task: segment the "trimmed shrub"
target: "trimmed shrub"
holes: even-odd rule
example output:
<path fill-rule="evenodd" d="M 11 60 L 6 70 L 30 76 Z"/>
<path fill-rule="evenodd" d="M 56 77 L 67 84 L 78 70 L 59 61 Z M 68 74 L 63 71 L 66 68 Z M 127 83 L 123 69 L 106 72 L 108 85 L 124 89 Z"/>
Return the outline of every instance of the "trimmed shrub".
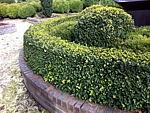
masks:
<path fill-rule="evenodd" d="M 52 3 L 53 5 L 52 1 L 53 2 L 52 0 L 40 0 L 41 2 L 42 10 L 43 14 L 47 17 L 51 17 L 53 10 Z"/>
<path fill-rule="evenodd" d="M 3 18 L 7 17 L 7 13 L 6 13 L 8 5 L 6 4 L 0 4 L 0 16 L 5 17 Z"/>
<path fill-rule="evenodd" d="M 18 12 L 18 16 L 21 18 L 25 18 L 29 17 L 34 16 L 35 12 L 36 13 L 35 9 L 32 5 L 26 4 L 24 5 L 23 6 L 19 8 Z"/>
<path fill-rule="evenodd" d="M 83 4 L 83 8 L 89 7 L 90 6 L 94 4 L 95 2 L 95 0 L 82 0 Z"/>
<path fill-rule="evenodd" d="M 68 13 L 70 10 L 69 2 L 65 0 L 54 0 L 53 5 L 54 12 L 59 13 Z"/>
<path fill-rule="evenodd" d="M 116 3 L 113 1 L 115 0 L 101 0 L 101 5 L 106 6 L 117 7 L 121 7 Z"/>
<path fill-rule="evenodd" d="M 72 41 L 79 43 L 83 45 L 93 46 L 100 47 L 113 47 L 117 45 L 117 44 L 121 44 L 124 39 L 126 38 L 126 34 L 134 29 L 134 23 L 131 16 L 121 9 L 110 7 L 103 7 L 98 9 L 97 9 L 92 12 L 86 14 L 82 16 L 81 17 L 78 22 L 78 23 L 75 27 L 72 32 Z"/>
<path fill-rule="evenodd" d="M 42 11 L 42 7 L 40 2 L 33 2 L 35 1 L 28 3 L 33 6 L 35 8 L 36 12 L 38 12 Z"/>
<path fill-rule="evenodd" d="M 0 3 L 9 3 L 7 4 L 15 3 L 15 0 L 0 0 Z"/>
<path fill-rule="evenodd" d="M 29 28 L 24 35 L 24 56 L 26 61 L 28 65 L 35 73 L 40 75 L 48 82 L 54 85 L 58 88 L 71 94 L 76 97 L 103 105 L 107 105 L 112 107 L 116 107 L 125 110 L 133 110 L 137 108 L 141 109 L 143 113 L 148 113 L 150 108 L 150 101 L 149 97 L 150 93 L 150 52 L 146 52 L 141 54 L 138 54 L 124 50 L 119 50 L 112 48 L 90 47 L 85 46 L 63 40 L 61 38 L 49 35 L 52 31 L 53 27 L 62 24 L 63 27 L 63 22 L 75 21 L 79 20 L 77 16 L 58 19 L 51 19 L 38 24 Z"/>
<path fill-rule="evenodd" d="M 96 10 L 103 7 L 102 5 L 93 5 L 89 7 L 87 7 L 81 12 L 83 16 L 84 15 L 87 13 L 93 12 L 93 10 Z"/>
<path fill-rule="evenodd" d="M 61 37 L 61 39 L 71 41 L 71 32 L 74 27 L 77 23 L 77 21 L 68 21 L 70 22 L 65 22 L 58 25 L 52 28 L 51 32 L 49 33 L 53 36 Z"/>
<path fill-rule="evenodd" d="M 69 5 L 70 3 L 70 11 L 73 12 L 79 12 L 83 10 L 83 4 L 81 0 L 70 0 Z"/>
<path fill-rule="evenodd" d="M 7 16 L 10 18 L 17 18 L 18 16 L 18 11 L 20 7 L 19 4 L 16 3 L 8 5 L 6 12 Z"/>
<path fill-rule="evenodd" d="M 136 29 L 135 32 L 132 32 L 127 35 L 128 37 L 127 41 L 126 39 L 125 42 L 125 43 L 123 47 L 125 47 L 125 49 L 131 50 L 135 52 L 139 52 L 140 51 L 145 52 L 149 51 L 150 53 L 150 27 L 148 26 L 144 27 L 141 27 Z"/>

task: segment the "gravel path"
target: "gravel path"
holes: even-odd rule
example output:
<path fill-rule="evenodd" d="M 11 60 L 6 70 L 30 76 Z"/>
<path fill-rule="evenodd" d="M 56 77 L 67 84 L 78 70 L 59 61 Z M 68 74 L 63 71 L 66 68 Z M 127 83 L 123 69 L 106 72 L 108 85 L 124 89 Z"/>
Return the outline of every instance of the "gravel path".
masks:
<path fill-rule="evenodd" d="M 48 111 L 47 111 L 40 106 L 31 96 L 25 87 L 23 83 L 23 79 L 20 73 L 20 71 L 18 63 L 19 52 L 22 47 L 23 41 L 23 36 L 24 32 L 28 29 L 31 24 L 25 21 L 25 20 L 16 19 L 14 20 L 6 20 L 3 22 L 7 22 L 14 23 L 16 26 L 17 30 L 18 31 L 10 34 L 0 35 L 0 113 L 48 113 Z"/>

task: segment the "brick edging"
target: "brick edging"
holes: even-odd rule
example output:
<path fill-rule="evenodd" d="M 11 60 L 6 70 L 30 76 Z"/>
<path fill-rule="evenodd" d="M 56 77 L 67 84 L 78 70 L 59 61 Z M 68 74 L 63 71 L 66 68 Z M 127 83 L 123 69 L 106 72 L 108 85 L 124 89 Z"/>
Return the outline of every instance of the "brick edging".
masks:
<path fill-rule="evenodd" d="M 25 85 L 33 97 L 46 109 L 52 113 L 136 113 L 134 112 L 125 112 L 118 109 L 105 106 L 101 106 L 97 104 L 91 103 L 87 101 L 75 98 L 71 96 L 67 93 L 65 93 L 51 85 L 51 84 L 44 82 L 43 78 L 40 75 L 34 74 L 32 70 L 28 68 L 28 67 L 25 61 L 24 62 L 23 49 L 20 50 L 19 59 L 19 64 L 24 81 Z"/>
<path fill-rule="evenodd" d="M 5 24 L 2 26 L 0 26 L 0 35 L 7 34 L 8 33 L 12 33 L 17 31 L 15 24 L 11 23 L 8 23 L 0 22 L 0 24 Z"/>

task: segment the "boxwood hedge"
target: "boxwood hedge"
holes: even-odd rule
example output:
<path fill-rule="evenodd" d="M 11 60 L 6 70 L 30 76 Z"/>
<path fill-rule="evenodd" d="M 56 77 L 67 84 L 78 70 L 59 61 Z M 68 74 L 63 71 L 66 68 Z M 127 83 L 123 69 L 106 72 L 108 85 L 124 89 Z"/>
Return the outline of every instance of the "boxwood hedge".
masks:
<path fill-rule="evenodd" d="M 61 37 L 51 36 L 51 30 L 53 27 L 65 22 L 69 23 L 70 22 L 77 21 L 79 17 L 77 16 L 72 16 L 64 18 L 48 20 L 30 27 L 24 34 L 24 57 L 26 61 L 28 66 L 36 73 L 40 75 L 44 78 L 46 82 L 49 82 L 57 87 L 63 91 L 67 92 L 76 97 L 94 102 L 102 105 L 106 105 L 119 108 L 125 110 L 133 110 L 136 108 L 142 109 L 143 113 L 147 113 L 150 108 L 150 59 L 150 52 L 146 52 L 142 54 L 138 54 L 124 50 L 119 50 L 112 48 L 90 47 L 85 46 L 64 40 L 61 39 Z"/>

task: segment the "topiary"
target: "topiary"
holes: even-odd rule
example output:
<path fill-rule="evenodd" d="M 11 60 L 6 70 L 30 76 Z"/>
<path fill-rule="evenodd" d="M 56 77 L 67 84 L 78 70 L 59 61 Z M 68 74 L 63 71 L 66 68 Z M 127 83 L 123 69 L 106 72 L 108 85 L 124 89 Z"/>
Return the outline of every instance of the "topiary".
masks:
<path fill-rule="evenodd" d="M 78 23 L 75 27 L 72 32 L 72 41 L 74 41 L 83 45 L 93 46 L 111 47 L 115 46 L 116 44 L 120 44 L 121 42 L 122 39 L 123 41 L 126 37 L 126 34 L 134 29 L 134 23 L 131 16 L 121 9 L 110 7 L 103 7 L 97 9 L 92 12 L 86 14 L 82 16 L 81 17 L 78 22 Z"/>
<path fill-rule="evenodd" d="M 5 18 L 6 16 L 7 18 L 7 13 L 6 13 L 8 5 L 6 4 L 0 4 L 0 16 Z"/>
<path fill-rule="evenodd" d="M 70 0 L 69 5 L 70 3 L 70 10 L 73 12 L 78 12 L 82 11 L 83 7 L 83 5 L 82 1 L 78 0 Z"/>
<path fill-rule="evenodd" d="M 94 12 L 92 11 L 100 8 L 104 6 L 101 5 L 93 5 L 89 7 L 87 7 L 80 13 L 83 15 L 90 12 Z"/>
<path fill-rule="evenodd" d="M 54 0 L 53 6 L 54 12 L 59 13 L 66 13 L 64 12 L 68 13 L 70 10 L 69 2 L 65 0 Z"/>
<path fill-rule="evenodd" d="M 40 0 L 41 2 L 42 10 L 43 14 L 47 17 L 51 17 L 53 11 L 52 2 L 54 1 L 50 0 Z"/>
<path fill-rule="evenodd" d="M 71 35 L 71 31 L 77 23 L 77 21 L 70 21 L 62 23 L 61 23 L 54 27 L 53 28 L 50 33 L 50 35 L 54 36 L 61 37 L 61 39 L 71 41 L 71 37 L 70 39 Z"/>
<path fill-rule="evenodd" d="M 26 18 L 32 16 L 36 13 L 35 9 L 32 5 L 26 4 L 24 5 L 23 6 L 19 8 L 18 12 L 18 16 L 21 18 Z"/>
<path fill-rule="evenodd" d="M 6 12 L 8 17 L 11 18 L 17 18 L 18 16 L 18 11 L 20 7 L 17 3 L 12 4 L 8 5 Z"/>
<path fill-rule="evenodd" d="M 33 6 L 35 8 L 36 12 L 40 12 L 42 9 L 41 3 L 40 2 L 36 2 L 35 1 L 28 3 Z"/>
<path fill-rule="evenodd" d="M 83 8 L 89 7 L 90 6 L 94 4 L 95 2 L 95 0 L 82 0 L 83 4 Z"/>

